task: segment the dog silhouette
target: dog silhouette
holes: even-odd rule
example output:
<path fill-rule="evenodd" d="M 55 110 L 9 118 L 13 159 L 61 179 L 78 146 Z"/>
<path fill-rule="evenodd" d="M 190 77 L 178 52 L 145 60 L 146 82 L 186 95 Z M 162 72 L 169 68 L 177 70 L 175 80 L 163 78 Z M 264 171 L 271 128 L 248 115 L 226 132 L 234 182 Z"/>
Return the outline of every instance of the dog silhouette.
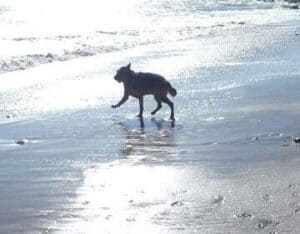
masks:
<path fill-rule="evenodd" d="M 140 110 L 137 117 L 143 118 L 143 112 L 144 108 L 143 99 L 144 95 L 153 95 L 157 103 L 156 109 L 151 112 L 152 115 L 156 114 L 156 112 L 162 108 L 162 102 L 168 104 L 171 110 L 170 120 L 175 120 L 174 115 L 174 104 L 167 96 L 168 92 L 173 97 L 177 96 L 177 92 L 165 78 L 158 74 L 139 72 L 137 73 L 130 69 L 131 65 L 130 62 L 128 65 L 120 68 L 114 77 L 114 79 L 120 83 L 123 82 L 124 88 L 124 94 L 122 98 L 116 105 L 113 105 L 110 107 L 115 108 L 119 107 L 127 101 L 130 96 L 137 98 L 139 100 L 139 104 Z"/>

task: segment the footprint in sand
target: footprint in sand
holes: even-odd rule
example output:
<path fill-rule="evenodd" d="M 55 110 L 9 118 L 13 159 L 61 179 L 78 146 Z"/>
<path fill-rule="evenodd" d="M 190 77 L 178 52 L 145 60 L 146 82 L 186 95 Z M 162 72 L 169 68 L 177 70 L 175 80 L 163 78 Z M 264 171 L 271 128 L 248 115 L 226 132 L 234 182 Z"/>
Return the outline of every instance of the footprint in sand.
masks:
<path fill-rule="evenodd" d="M 183 204 L 183 202 L 181 201 L 176 201 L 174 202 L 173 202 L 170 204 L 172 207 L 177 206 L 182 206 Z"/>
<path fill-rule="evenodd" d="M 137 220 L 133 217 L 128 217 L 130 218 L 126 218 L 127 223 L 128 222 L 133 222 Z"/>
<path fill-rule="evenodd" d="M 212 201 L 212 204 L 218 204 L 224 202 L 224 196 L 220 195 L 219 195 L 215 197 L 214 197 Z"/>
<path fill-rule="evenodd" d="M 240 212 L 242 213 L 237 213 L 236 216 L 236 218 L 241 219 L 250 218 L 253 216 L 248 212 Z"/>
<path fill-rule="evenodd" d="M 292 210 L 292 214 L 296 214 L 300 212 L 300 207 L 299 203 L 295 202 L 296 201 L 292 201 L 288 203 L 288 205 L 291 209 Z"/>
<path fill-rule="evenodd" d="M 257 230 L 262 230 L 270 226 L 275 226 L 279 225 L 279 222 L 269 219 L 262 219 L 258 221 L 258 223 L 255 228 Z"/>
<path fill-rule="evenodd" d="M 299 194 L 295 191 L 297 186 L 294 184 L 289 184 L 288 187 L 291 191 L 292 192 L 292 196 L 295 197 Z"/>
<path fill-rule="evenodd" d="M 296 189 L 296 185 L 294 184 L 289 184 L 288 187 L 289 189 L 294 190 Z"/>
<path fill-rule="evenodd" d="M 300 207 L 296 207 L 298 208 L 293 209 L 292 213 L 294 214 L 298 214 L 300 211 Z"/>
<path fill-rule="evenodd" d="M 271 195 L 269 194 L 265 194 L 261 196 L 263 200 L 265 200 L 267 202 L 272 202 L 271 197 Z"/>
<path fill-rule="evenodd" d="M 91 202 L 87 201 L 85 201 L 81 203 L 83 204 L 81 205 L 87 205 Z"/>

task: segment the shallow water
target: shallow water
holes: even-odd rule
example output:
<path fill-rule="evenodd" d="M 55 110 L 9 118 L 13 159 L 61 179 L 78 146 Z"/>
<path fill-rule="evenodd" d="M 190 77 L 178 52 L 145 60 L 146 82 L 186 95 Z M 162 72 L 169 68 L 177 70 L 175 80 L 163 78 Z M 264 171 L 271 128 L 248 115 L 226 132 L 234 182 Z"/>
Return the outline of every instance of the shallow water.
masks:
<path fill-rule="evenodd" d="M 21 0 L 6 1 L 1 1 L 0 10 L 0 44 L 1 48 L 0 55 L 0 73 L 22 70 L 40 65 L 57 61 L 64 61 L 76 58 L 108 53 L 114 51 L 120 51 L 145 45 L 178 41 L 204 37 L 220 31 L 229 31 L 234 28 L 242 27 L 246 24 L 252 26 L 288 22 L 298 18 L 298 12 L 282 8 L 283 1 L 268 2 L 260 1 L 196 1 L 192 0 L 184 1 L 175 1 L 161 0 L 156 2 L 145 0 L 131 0 L 126 2 L 115 0 L 104 3 L 93 0 L 71 2 L 30 0 L 25 2 Z"/>

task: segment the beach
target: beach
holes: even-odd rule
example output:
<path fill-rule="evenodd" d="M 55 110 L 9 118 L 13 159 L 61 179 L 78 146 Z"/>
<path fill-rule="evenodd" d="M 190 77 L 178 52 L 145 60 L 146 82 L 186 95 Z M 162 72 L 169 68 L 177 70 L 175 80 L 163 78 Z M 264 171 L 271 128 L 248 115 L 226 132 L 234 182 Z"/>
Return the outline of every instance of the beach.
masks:
<path fill-rule="evenodd" d="M 294 10 L 279 8 L 269 10 L 264 7 L 252 13 L 252 4 L 239 19 L 213 13 L 227 22 L 215 21 L 205 29 L 178 31 L 169 31 L 164 34 L 136 38 L 135 31 L 128 31 L 121 47 L 117 38 L 115 47 L 89 47 L 95 54 L 59 53 L 60 47 L 67 44 L 64 37 L 57 41 L 58 51 L 38 51 L 45 56 L 27 64 L 24 55 L 11 54 L 8 48 L 5 57 L 7 66 L 2 66 L 0 80 L 0 233 L 300 233 L 300 186 L 299 161 L 300 144 L 293 142 L 300 134 L 300 90 L 300 40 L 299 15 Z M 123 95 L 123 87 L 113 79 L 117 70 L 129 62 L 134 72 L 145 71 L 161 74 L 177 89 L 178 95 L 172 99 L 175 106 L 175 123 L 169 120 L 169 109 L 166 104 L 154 117 L 149 114 L 157 106 L 152 96 L 146 96 L 143 122 L 136 116 L 138 112 L 138 100 L 131 98 L 117 110 L 110 107 L 117 103 Z M 0 45 L 5 45 L 8 33 L 1 37 Z M 49 52 L 51 61 L 43 62 Z M 24 61 L 9 65 L 7 58 L 11 61 Z M 253 21 L 258 15 L 262 17 L 260 22 Z M 194 22 L 189 15 L 185 22 Z M 102 38 L 105 31 L 97 42 L 107 42 Z M 21 48 L 25 40 L 19 40 Z"/>

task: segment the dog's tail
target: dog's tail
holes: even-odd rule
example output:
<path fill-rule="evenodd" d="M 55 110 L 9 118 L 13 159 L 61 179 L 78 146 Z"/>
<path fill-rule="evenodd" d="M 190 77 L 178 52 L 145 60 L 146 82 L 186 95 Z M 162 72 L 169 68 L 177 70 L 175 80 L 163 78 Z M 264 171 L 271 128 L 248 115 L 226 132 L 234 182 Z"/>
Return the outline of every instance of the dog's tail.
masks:
<path fill-rule="evenodd" d="M 175 97 L 177 94 L 177 90 L 176 89 L 172 87 L 170 83 L 168 83 L 168 92 L 169 92 L 171 96 Z"/>

